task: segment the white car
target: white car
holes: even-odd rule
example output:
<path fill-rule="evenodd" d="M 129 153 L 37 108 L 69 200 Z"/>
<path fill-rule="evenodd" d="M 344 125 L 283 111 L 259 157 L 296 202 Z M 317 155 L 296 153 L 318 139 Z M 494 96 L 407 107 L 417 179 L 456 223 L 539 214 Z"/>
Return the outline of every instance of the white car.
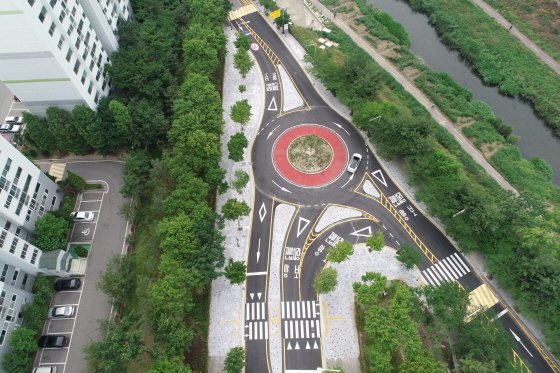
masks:
<path fill-rule="evenodd" d="M 53 367 L 38 367 L 33 370 L 33 373 L 57 373 L 57 367 L 51 366 Z"/>
<path fill-rule="evenodd" d="M 361 161 L 362 157 L 359 153 L 354 153 L 351 158 L 347 168 L 347 171 L 351 173 L 354 173 L 357 169 Z"/>
<path fill-rule="evenodd" d="M 23 119 L 22 117 L 16 116 L 10 116 L 6 117 L 4 122 L 7 124 L 13 124 L 20 125 L 24 124 Z"/>
<path fill-rule="evenodd" d="M 58 306 L 56 307 L 50 308 L 48 312 L 48 318 L 66 318 L 73 317 L 75 313 L 75 308 L 72 306 Z"/>
<path fill-rule="evenodd" d="M 73 212 L 71 215 L 74 219 L 75 222 L 88 222 L 93 221 L 95 216 L 93 212 L 83 211 L 79 212 Z"/>
<path fill-rule="evenodd" d="M 0 133 L 18 133 L 21 131 L 22 127 L 23 126 L 9 123 L 5 123 L 0 126 Z"/>

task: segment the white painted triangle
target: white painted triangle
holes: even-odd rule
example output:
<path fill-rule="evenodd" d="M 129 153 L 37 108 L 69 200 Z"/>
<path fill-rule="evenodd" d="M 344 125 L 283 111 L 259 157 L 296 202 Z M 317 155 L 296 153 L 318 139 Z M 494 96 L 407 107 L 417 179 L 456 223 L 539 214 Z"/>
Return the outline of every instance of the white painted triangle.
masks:
<path fill-rule="evenodd" d="M 311 349 L 310 344 L 309 346 L 309 342 L 307 342 L 306 347 L 306 349 Z"/>
<path fill-rule="evenodd" d="M 251 301 L 253 299 L 254 295 L 254 293 L 250 293 Z"/>
<path fill-rule="evenodd" d="M 300 349 L 299 343 L 297 341 L 295 347 L 296 350 Z"/>
<path fill-rule="evenodd" d="M 260 301 L 262 293 L 257 293 L 258 298 Z"/>
<path fill-rule="evenodd" d="M 354 233 L 350 233 L 350 235 L 354 235 L 358 237 L 370 237 L 372 234 L 371 226 L 366 226 L 368 227 L 363 228 L 353 232 Z M 364 231 L 368 232 L 368 234 L 363 234 L 358 233 L 361 232 Z"/>
<path fill-rule="evenodd" d="M 274 97 L 272 97 L 272 99 L 268 107 L 268 110 L 271 111 L 276 111 L 278 110 L 276 102 Z"/>
<path fill-rule="evenodd" d="M 297 237 L 299 237 L 302 232 L 306 229 L 310 222 L 310 220 L 300 217 L 299 218 L 298 222 Z M 302 227 L 302 222 L 306 222 L 305 223 Z"/>
<path fill-rule="evenodd" d="M 383 174 L 381 169 L 375 170 L 377 171 L 372 172 L 372 176 L 373 176 L 386 187 L 387 187 L 387 183 L 386 182 Z"/>
<path fill-rule="evenodd" d="M 288 344 L 287 350 L 292 350 L 292 347 L 289 341 Z"/>
<path fill-rule="evenodd" d="M 315 340 L 313 349 L 318 349 L 318 346 L 316 341 Z"/>
<path fill-rule="evenodd" d="M 265 217 L 267 212 L 264 202 L 263 203 L 259 210 L 259 216 L 262 223 L 264 218 Z"/>

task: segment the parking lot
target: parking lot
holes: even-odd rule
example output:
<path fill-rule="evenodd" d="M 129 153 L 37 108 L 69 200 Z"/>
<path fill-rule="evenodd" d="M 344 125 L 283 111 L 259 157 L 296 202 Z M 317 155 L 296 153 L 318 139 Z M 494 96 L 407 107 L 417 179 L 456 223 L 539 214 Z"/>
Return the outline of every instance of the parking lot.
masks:
<path fill-rule="evenodd" d="M 85 243 L 92 242 L 94 238 L 97 225 L 105 192 L 96 190 L 94 191 L 86 191 L 81 195 L 81 199 L 77 202 L 79 207 L 76 211 L 88 211 L 94 213 L 94 219 L 90 222 L 75 222 L 73 225 L 70 236 L 70 242 L 75 243 Z"/>

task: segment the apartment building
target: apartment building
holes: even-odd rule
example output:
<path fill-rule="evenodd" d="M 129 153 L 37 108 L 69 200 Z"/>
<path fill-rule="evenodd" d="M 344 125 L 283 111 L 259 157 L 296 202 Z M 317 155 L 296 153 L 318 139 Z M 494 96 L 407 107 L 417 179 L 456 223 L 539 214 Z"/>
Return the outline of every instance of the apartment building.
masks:
<path fill-rule="evenodd" d="M 43 253 L 40 249 L 31 244 L 35 220 L 41 217 L 48 211 L 58 209 L 63 196 L 57 190 L 57 185 L 4 138 L 0 136 L 0 357 L 7 351 L 9 334 L 22 322 L 21 309 L 25 304 L 33 301 L 34 297 L 31 292 L 35 276 L 39 273 L 50 275 L 67 276 L 71 259 L 67 252 L 60 250 Z"/>
<path fill-rule="evenodd" d="M 56 106 L 66 110 L 72 110 L 75 105 L 83 104 L 95 109 L 100 97 L 109 94 L 110 82 L 103 65 L 110 62 L 110 54 L 118 48 L 116 32 L 118 18 L 129 19 L 133 16 L 128 0 L 1 0 L 0 5 L 0 78 L 34 115 L 44 116 L 47 108 L 51 106 Z"/>

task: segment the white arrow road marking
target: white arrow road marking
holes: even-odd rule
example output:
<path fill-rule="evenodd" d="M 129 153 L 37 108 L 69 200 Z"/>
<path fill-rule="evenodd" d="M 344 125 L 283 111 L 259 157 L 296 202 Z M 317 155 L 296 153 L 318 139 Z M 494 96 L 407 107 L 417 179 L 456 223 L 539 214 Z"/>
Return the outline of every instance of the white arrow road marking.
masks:
<path fill-rule="evenodd" d="M 278 110 L 276 102 L 274 97 L 272 97 L 272 99 L 268 107 L 268 110 L 271 111 L 276 111 Z"/>
<path fill-rule="evenodd" d="M 275 130 L 279 128 L 281 126 L 278 126 L 275 128 L 268 134 L 267 139 L 268 140 Z"/>
<path fill-rule="evenodd" d="M 295 347 L 296 351 L 298 349 L 300 349 L 299 343 L 297 341 Z"/>
<path fill-rule="evenodd" d="M 273 183 L 283 191 L 290 193 L 292 192 L 287 189 L 283 187 L 282 187 L 273 180 L 272 181 Z"/>
<path fill-rule="evenodd" d="M 254 295 L 254 293 L 250 293 L 251 301 L 253 299 Z"/>
<path fill-rule="evenodd" d="M 379 169 L 373 172 L 372 171 L 372 176 L 373 176 L 384 185 L 387 187 L 387 183 L 386 182 L 383 174 L 381 170 L 382 169 Z M 379 176 L 376 175 L 378 174 Z"/>
<path fill-rule="evenodd" d="M 298 222 L 297 237 L 299 237 L 302 232 L 306 229 L 310 222 L 310 220 L 300 217 L 299 218 Z M 302 228 L 302 222 L 305 222 L 305 224 Z"/>
<path fill-rule="evenodd" d="M 308 341 L 307 340 L 306 349 L 311 349 L 311 348 Z"/>
<path fill-rule="evenodd" d="M 318 346 L 316 341 L 315 340 L 313 349 L 318 349 Z"/>
<path fill-rule="evenodd" d="M 344 130 L 343 126 L 337 123 L 333 122 L 336 126 L 343 130 L 350 136 L 349 132 L 345 129 Z"/>
<path fill-rule="evenodd" d="M 354 175 L 353 173 L 345 184 L 340 187 L 343 188 L 353 179 Z"/>
<path fill-rule="evenodd" d="M 257 263 L 259 262 L 260 254 L 260 249 L 261 239 L 259 238 L 258 248 L 257 255 Z M 252 295 L 251 293 L 251 297 L 252 299 Z"/>
<path fill-rule="evenodd" d="M 290 342 L 288 342 L 288 345 L 287 350 L 292 350 L 292 347 Z"/>
<path fill-rule="evenodd" d="M 257 293 L 258 298 L 260 301 L 262 294 L 262 293 Z"/>
<path fill-rule="evenodd" d="M 370 237 L 372 234 L 371 226 L 367 226 L 367 227 L 361 229 L 356 231 L 356 230 L 352 233 L 350 233 L 350 235 L 354 235 L 358 237 Z M 366 231 L 369 233 L 367 234 L 361 234 L 358 232 L 362 232 L 362 231 Z"/>
<path fill-rule="evenodd" d="M 510 331 L 513 335 L 517 342 L 519 342 L 525 349 L 532 358 L 533 356 L 521 341 L 520 337 L 518 337 L 510 328 Z"/>
<path fill-rule="evenodd" d="M 262 223 L 264 218 L 265 217 L 267 212 L 264 202 L 263 203 L 259 210 L 259 216 Z"/>

